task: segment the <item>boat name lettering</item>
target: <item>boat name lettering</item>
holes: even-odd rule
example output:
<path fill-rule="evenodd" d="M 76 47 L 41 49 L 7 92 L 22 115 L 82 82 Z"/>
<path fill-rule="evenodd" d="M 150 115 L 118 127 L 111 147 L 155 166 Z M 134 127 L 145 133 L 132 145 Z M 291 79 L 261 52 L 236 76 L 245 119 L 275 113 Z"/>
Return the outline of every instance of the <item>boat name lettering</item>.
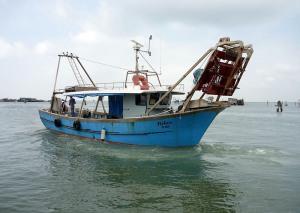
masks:
<path fill-rule="evenodd" d="M 172 123 L 171 121 L 160 121 L 156 124 L 159 124 L 157 125 L 163 128 L 171 128 L 169 127 L 173 124 Z"/>

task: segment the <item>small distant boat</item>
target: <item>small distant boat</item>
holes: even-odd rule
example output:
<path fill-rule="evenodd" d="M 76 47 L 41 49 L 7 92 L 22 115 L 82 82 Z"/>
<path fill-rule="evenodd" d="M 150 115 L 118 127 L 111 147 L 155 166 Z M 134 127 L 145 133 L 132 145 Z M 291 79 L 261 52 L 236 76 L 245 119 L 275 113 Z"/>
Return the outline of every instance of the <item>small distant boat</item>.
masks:
<path fill-rule="evenodd" d="M 279 100 L 278 100 L 275 106 L 277 107 L 276 110 L 276 112 L 282 112 L 283 110 L 283 102 Z"/>
<path fill-rule="evenodd" d="M 125 82 L 97 84 L 93 81 L 81 62 L 79 57 L 72 54 L 66 53 L 60 54 L 50 108 L 39 110 L 40 118 L 46 128 L 70 135 L 79 136 L 112 143 L 171 147 L 192 146 L 198 144 L 209 126 L 217 115 L 229 105 L 227 101 L 220 101 L 220 96 L 230 96 L 234 93 L 251 57 L 253 50 L 251 45 L 246 45 L 241 41 L 232 41 L 228 38 L 221 38 L 218 43 L 198 59 L 182 77 L 173 85 L 162 85 L 157 72 L 141 69 L 138 62 L 140 57 L 146 60 L 143 54 L 151 55 L 150 48 L 146 51 L 142 49 L 143 45 L 133 40 L 136 59 L 135 70 L 127 70 Z M 56 85 L 60 64 L 63 58 L 67 59 L 72 68 L 78 84 L 64 89 L 57 89 Z M 172 96 L 185 94 L 181 82 L 202 63 L 201 74 L 198 69 L 193 87 L 176 110 L 171 107 Z M 72 98 L 82 100 L 80 108 L 71 113 L 64 104 Z M 86 98 L 97 98 L 96 104 L 92 110 L 84 109 Z M 216 101 L 209 102 L 203 99 L 206 94 L 216 96 Z M 195 91 L 201 91 L 202 95 L 198 99 L 192 100 Z M 89 80 L 90 84 L 84 83 L 84 77 Z M 104 102 L 106 97 L 108 101 L 108 108 Z M 156 79 L 157 85 L 149 79 Z M 152 37 L 149 37 L 149 48 Z"/>

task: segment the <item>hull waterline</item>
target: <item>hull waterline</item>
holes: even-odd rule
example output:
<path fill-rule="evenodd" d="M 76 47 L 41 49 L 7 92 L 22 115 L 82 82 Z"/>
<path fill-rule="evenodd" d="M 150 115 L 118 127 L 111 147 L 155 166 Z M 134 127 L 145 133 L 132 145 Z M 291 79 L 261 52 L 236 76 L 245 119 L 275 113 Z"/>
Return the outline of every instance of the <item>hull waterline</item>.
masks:
<path fill-rule="evenodd" d="M 89 119 L 72 117 L 51 113 L 46 110 L 40 110 L 39 112 L 41 120 L 46 128 L 70 135 L 71 135 L 100 140 L 101 138 L 101 130 L 105 130 L 105 142 L 130 144 L 135 145 L 173 147 L 192 146 L 197 145 L 200 141 L 205 132 L 219 112 L 220 112 L 226 107 L 213 107 L 211 108 L 201 109 L 189 112 L 166 115 L 137 118 L 123 119 Z M 81 121 L 79 130 L 73 127 L 73 123 L 77 120 Z M 55 126 L 54 119 L 59 119 L 61 123 L 60 127 Z"/>

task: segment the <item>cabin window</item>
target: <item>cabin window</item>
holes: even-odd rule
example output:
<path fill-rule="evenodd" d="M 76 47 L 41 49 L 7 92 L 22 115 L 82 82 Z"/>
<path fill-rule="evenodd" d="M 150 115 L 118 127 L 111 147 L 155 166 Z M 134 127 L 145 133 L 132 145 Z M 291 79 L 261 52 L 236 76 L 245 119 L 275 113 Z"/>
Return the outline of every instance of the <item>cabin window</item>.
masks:
<path fill-rule="evenodd" d="M 160 103 L 160 105 L 169 105 L 170 103 L 169 99 L 170 101 L 170 95 L 167 95 Z M 163 95 L 163 94 L 162 93 L 162 95 Z"/>
<path fill-rule="evenodd" d="M 139 106 L 146 106 L 147 100 L 147 95 L 145 94 L 138 94 L 140 95 L 135 95 L 135 104 Z"/>
<path fill-rule="evenodd" d="M 159 93 L 151 93 L 150 96 L 149 101 L 149 105 L 153 105 L 158 101 L 160 96 Z"/>

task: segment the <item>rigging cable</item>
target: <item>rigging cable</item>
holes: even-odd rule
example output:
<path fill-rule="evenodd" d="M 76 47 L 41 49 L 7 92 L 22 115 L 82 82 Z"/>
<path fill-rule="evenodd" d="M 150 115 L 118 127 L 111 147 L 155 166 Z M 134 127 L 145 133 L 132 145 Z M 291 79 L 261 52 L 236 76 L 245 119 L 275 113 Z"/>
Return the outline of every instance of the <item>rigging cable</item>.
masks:
<path fill-rule="evenodd" d="M 67 59 L 69 63 L 75 77 L 78 83 L 79 86 L 80 84 L 77 74 L 76 76 L 76 73 L 72 64 L 69 57 L 67 57 Z"/>
<path fill-rule="evenodd" d="M 76 62 L 73 57 L 72 60 L 76 70 L 77 70 L 77 72 L 79 75 L 82 81 L 83 85 L 85 85 L 85 83 L 84 79 L 81 74 L 79 70 L 77 64 L 76 66 Z"/>
<path fill-rule="evenodd" d="M 161 66 L 162 62 L 162 50 L 161 37 L 160 40 L 160 64 L 159 68 L 160 72 L 159 75 L 162 75 L 162 71 L 161 68 L 162 64 Z"/>
<path fill-rule="evenodd" d="M 117 66 L 104 63 L 97 61 L 84 58 L 80 57 L 80 59 L 93 63 L 101 65 L 106 66 L 113 68 L 118 69 L 129 71 L 131 69 L 124 68 Z"/>
<path fill-rule="evenodd" d="M 139 52 L 139 54 L 145 61 L 152 70 L 157 73 L 156 71 L 151 64 L 147 61 L 143 55 Z"/>

